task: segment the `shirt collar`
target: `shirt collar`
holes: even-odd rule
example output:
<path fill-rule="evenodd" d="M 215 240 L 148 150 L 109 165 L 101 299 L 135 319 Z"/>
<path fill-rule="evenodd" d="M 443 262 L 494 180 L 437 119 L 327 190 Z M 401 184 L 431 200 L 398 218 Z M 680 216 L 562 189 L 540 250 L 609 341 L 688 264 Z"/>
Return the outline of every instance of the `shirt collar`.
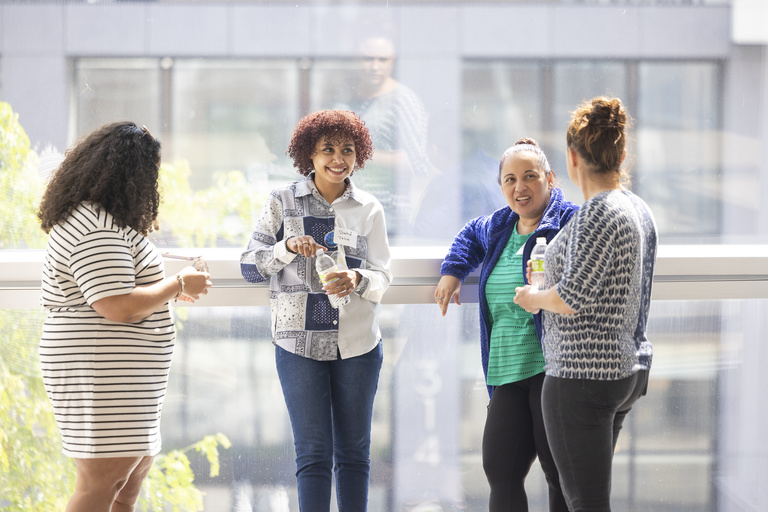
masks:
<path fill-rule="evenodd" d="M 313 171 L 301 181 L 297 182 L 296 193 L 298 197 L 304 196 L 312 194 L 316 198 L 320 200 L 325 201 L 319 192 L 314 182 L 314 171 Z M 362 203 L 359 197 L 358 189 L 353 183 L 351 179 L 348 177 L 345 179 L 346 187 L 342 195 L 339 200 L 343 201 L 348 199 L 352 199 L 359 203 Z"/>

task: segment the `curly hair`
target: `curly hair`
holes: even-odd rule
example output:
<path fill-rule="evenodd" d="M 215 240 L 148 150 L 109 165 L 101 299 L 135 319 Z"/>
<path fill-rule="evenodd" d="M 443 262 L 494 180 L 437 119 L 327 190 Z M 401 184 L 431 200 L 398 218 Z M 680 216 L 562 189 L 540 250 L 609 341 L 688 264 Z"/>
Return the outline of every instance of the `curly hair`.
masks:
<path fill-rule="evenodd" d="M 294 131 L 286 154 L 292 158 L 297 172 L 305 176 L 309 175 L 314 169 L 312 159 L 316 152 L 316 145 L 321 138 L 325 137 L 333 141 L 352 139 L 355 147 L 356 158 L 354 171 L 362 169 L 366 162 L 373 156 L 373 146 L 368 129 L 360 117 L 352 111 L 340 110 L 322 110 L 310 114 L 301 119 Z"/>
<path fill-rule="evenodd" d="M 621 167 L 627 139 L 625 131 L 631 123 L 631 119 L 619 98 L 597 97 L 582 104 L 573 113 L 568 127 L 566 139 L 568 147 L 574 149 L 599 173 L 617 172 L 623 180 L 628 180 L 628 175 Z"/>
<path fill-rule="evenodd" d="M 37 214 L 41 222 L 42 229 L 47 233 L 56 225 L 64 221 L 78 205 L 84 202 L 90 202 L 110 213 L 121 228 L 130 227 L 145 235 L 155 227 L 161 197 L 158 188 L 158 181 L 161 143 L 144 127 L 140 127 L 131 122 L 118 122 L 103 126 L 81 140 L 66 152 L 64 161 L 53 173 L 46 188 Z"/>
<path fill-rule="evenodd" d="M 497 183 L 501 184 L 501 175 L 503 166 L 505 159 L 514 154 L 527 151 L 535 154 L 538 158 L 537 162 L 540 170 L 546 173 L 551 173 L 552 171 L 546 155 L 535 140 L 531 138 L 524 137 L 519 139 L 503 153 L 499 163 L 499 168 L 497 178 Z"/>

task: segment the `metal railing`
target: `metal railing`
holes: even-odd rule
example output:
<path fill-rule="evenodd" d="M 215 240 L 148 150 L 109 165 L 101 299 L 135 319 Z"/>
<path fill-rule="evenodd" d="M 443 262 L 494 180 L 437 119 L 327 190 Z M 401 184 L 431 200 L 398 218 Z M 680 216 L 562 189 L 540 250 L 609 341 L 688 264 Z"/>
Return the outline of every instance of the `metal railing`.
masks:
<path fill-rule="evenodd" d="M 653 295 L 654 300 L 734 299 L 739 298 L 768 298 L 768 245 L 679 245 L 660 247 L 655 272 Z M 387 304 L 424 304 L 433 302 L 433 293 L 440 276 L 440 266 L 447 247 L 393 247 L 392 252 L 392 270 L 395 278 L 383 301 Z M 203 256 L 208 263 L 214 284 L 208 296 L 196 305 L 205 307 L 269 305 L 269 294 L 266 284 L 254 285 L 244 281 L 240 275 L 239 257 L 242 249 L 175 249 L 176 253 Z M 39 306 L 39 290 L 44 251 L 12 251 L 0 251 L 0 309 L 31 309 Z M 472 274 L 462 288 L 462 300 L 469 303 L 477 301 L 477 276 Z M 166 272 L 176 273 L 186 263 L 175 260 L 166 260 Z"/>

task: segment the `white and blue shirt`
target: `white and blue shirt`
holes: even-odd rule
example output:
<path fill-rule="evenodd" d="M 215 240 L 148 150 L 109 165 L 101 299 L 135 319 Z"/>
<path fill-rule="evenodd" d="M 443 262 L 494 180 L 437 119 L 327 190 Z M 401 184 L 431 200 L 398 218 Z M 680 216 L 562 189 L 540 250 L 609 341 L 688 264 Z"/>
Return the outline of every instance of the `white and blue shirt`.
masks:
<path fill-rule="evenodd" d="M 371 195 L 355 187 L 348 178 L 345 193 L 330 204 L 319 194 L 311 174 L 306 179 L 272 191 L 254 230 L 246 250 L 241 257 L 241 273 L 247 281 L 256 283 L 270 280 L 271 324 L 275 344 L 292 353 L 317 360 L 335 360 L 340 353 L 342 359 L 362 355 L 375 348 L 381 336 L 378 323 L 380 302 L 392 279 L 389 249 L 384 214 L 381 204 Z M 342 228 L 354 234 L 354 246 L 344 246 L 345 262 L 348 268 L 356 270 L 362 278 L 352 294 L 350 303 L 339 309 L 332 308 L 314 267 L 314 260 L 288 251 L 285 243 L 290 237 L 310 235 L 322 246 L 327 233 Z"/>

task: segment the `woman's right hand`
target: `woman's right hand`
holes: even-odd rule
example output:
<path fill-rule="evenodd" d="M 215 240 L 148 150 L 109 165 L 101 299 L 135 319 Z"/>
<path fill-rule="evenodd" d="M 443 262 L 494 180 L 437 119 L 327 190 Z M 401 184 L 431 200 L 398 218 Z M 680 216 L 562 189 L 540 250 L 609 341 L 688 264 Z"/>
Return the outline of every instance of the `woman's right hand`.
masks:
<path fill-rule="evenodd" d="M 435 290 L 434 297 L 441 311 L 441 316 L 445 316 L 449 304 L 452 298 L 457 305 L 461 305 L 459 296 L 459 292 L 461 287 L 461 280 L 451 275 L 444 275 L 441 278 Z"/>
<path fill-rule="evenodd" d="M 193 266 L 189 266 L 182 269 L 178 274 L 184 280 L 184 293 L 177 299 L 179 300 L 192 303 L 198 300 L 203 296 L 207 295 L 209 289 L 212 285 L 209 273 L 197 271 Z"/>
<path fill-rule="evenodd" d="M 302 235 L 288 238 L 286 241 L 286 247 L 293 252 L 304 256 L 308 258 L 314 256 L 316 253 L 317 249 L 327 250 L 327 248 L 317 243 L 311 235 Z"/>

